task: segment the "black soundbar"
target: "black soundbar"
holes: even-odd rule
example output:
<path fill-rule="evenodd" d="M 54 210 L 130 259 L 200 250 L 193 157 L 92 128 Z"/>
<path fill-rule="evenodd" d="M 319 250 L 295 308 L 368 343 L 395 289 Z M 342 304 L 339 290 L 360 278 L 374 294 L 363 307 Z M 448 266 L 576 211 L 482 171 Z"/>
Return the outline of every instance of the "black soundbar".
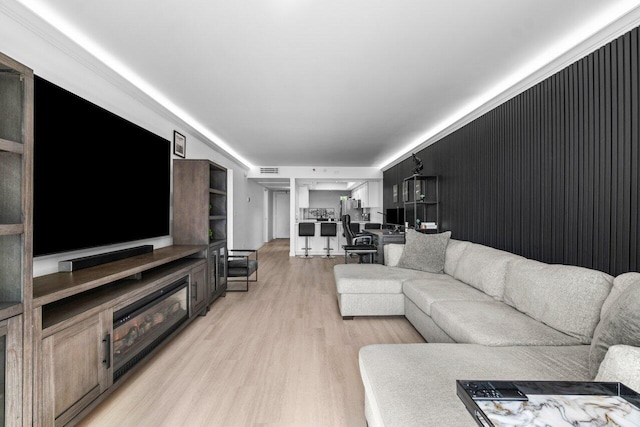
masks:
<path fill-rule="evenodd" d="M 142 254 L 148 253 L 153 251 L 153 245 L 144 245 L 135 247 L 104 253 L 62 261 L 59 262 L 59 272 L 70 272 L 107 263 L 131 257 Z"/>

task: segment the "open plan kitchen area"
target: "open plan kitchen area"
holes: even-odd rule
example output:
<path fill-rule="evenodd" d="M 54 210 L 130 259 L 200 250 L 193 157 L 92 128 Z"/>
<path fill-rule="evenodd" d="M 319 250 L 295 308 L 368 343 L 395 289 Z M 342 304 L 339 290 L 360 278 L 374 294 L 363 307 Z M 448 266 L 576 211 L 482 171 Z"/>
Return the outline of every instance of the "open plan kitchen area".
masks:
<path fill-rule="evenodd" d="M 348 183 L 301 182 L 298 188 L 298 207 L 295 242 L 295 254 L 299 256 L 305 255 L 334 256 L 343 254 L 342 247 L 346 242 L 343 232 L 342 215 L 349 215 L 352 229 L 356 234 L 365 229 L 381 229 L 383 222 L 380 181 L 365 181 Z M 300 223 L 312 224 L 305 226 L 307 230 L 311 230 L 312 225 L 314 230 L 300 233 Z M 345 190 L 331 189 L 345 185 Z M 312 232 L 314 236 L 304 236 L 311 233 Z"/>
<path fill-rule="evenodd" d="M 343 232 L 342 215 L 350 215 L 351 228 L 355 233 L 383 228 L 387 221 L 382 209 L 383 203 L 382 174 L 373 168 L 350 167 L 346 168 L 278 168 L 277 173 L 268 174 L 263 170 L 260 174 L 248 175 L 250 179 L 265 187 L 265 210 L 270 215 L 266 220 L 267 238 L 288 238 L 290 243 L 290 256 L 344 256 L 343 245 L 347 244 Z M 301 235 L 301 223 L 304 230 Z"/>

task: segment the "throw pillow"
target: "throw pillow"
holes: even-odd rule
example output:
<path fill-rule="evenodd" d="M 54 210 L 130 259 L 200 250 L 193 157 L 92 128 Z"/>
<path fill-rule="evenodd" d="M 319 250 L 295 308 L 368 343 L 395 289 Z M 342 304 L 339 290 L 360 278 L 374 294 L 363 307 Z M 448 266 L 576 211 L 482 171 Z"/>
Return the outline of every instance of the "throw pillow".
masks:
<path fill-rule="evenodd" d="M 623 345 L 614 345 L 609 348 L 604 359 L 601 364 L 597 375 L 594 381 L 615 382 L 620 382 L 636 391 L 640 390 L 640 348 Z"/>
<path fill-rule="evenodd" d="M 404 248 L 401 256 L 398 262 L 397 267 L 429 272 L 434 273 L 442 273 L 444 268 L 446 249 L 451 235 L 450 231 L 437 234 L 424 234 L 410 229 L 406 231 Z"/>
<path fill-rule="evenodd" d="M 640 346 L 640 283 L 634 283 L 626 288 L 611 305 L 599 323 L 595 330 L 590 350 L 589 359 L 589 366 L 591 377 L 595 378 L 599 368 L 610 346 L 621 344 L 633 346 L 637 347 Z"/>

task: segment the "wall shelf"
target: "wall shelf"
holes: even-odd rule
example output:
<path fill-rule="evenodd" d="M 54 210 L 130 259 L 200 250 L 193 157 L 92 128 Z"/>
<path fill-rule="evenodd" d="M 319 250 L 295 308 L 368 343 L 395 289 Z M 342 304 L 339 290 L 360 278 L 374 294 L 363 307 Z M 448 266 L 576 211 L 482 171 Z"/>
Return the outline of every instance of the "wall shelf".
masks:
<path fill-rule="evenodd" d="M 403 180 L 402 189 L 402 195 L 404 202 L 404 221 L 412 228 L 424 233 L 438 233 L 440 230 L 440 217 L 439 176 L 434 176 L 413 175 Z M 435 228 L 421 228 L 422 224 L 435 223 Z"/>
<path fill-rule="evenodd" d="M 227 253 L 227 215 L 228 211 L 227 188 L 227 169 L 206 159 L 175 159 L 173 165 L 174 207 L 173 228 L 172 236 L 176 244 L 203 244 L 208 245 L 208 258 L 207 291 L 203 304 L 209 305 L 217 298 L 225 293 L 227 289 Z"/>

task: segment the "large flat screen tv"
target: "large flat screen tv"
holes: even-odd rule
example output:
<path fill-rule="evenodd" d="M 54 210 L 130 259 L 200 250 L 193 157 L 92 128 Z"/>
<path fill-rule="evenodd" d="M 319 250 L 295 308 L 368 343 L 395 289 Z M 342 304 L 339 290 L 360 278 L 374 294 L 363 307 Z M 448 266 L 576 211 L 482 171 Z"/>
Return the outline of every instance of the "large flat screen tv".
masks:
<path fill-rule="evenodd" d="M 35 80 L 34 131 L 35 142 L 34 153 L 34 256 L 39 256 L 169 235 L 170 199 L 170 141 L 146 130 L 37 76 Z"/>

